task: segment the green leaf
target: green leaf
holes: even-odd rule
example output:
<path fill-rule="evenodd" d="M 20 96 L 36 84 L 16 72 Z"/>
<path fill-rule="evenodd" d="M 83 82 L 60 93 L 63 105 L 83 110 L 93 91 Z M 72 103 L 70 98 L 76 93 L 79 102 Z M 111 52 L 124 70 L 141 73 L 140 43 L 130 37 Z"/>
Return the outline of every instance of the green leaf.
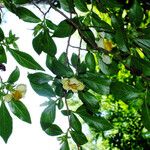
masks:
<path fill-rule="evenodd" d="M 109 94 L 110 89 L 109 85 L 110 87 L 110 81 L 111 83 L 110 79 L 108 79 L 103 77 L 99 74 L 89 73 L 87 73 L 85 74 L 81 76 L 80 75 L 81 79 L 88 88 L 91 89 L 96 92 L 100 94 L 105 94 L 103 95 Z"/>
<path fill-rule="evenodd" d="M 129 18 L 131 23 L 137 26 L 139 26 L 143 19 L 143 11 L 142 7 L 141 7 L 139 2 L 136 0 L 134 0 L 134 2 L 132 6 L 129 11 Z"/>
<path fill-rule="evenodd" d="M 126 84 L 127 83 L 117 82 L 112 82 L 110 87 L 111 91 L 111 95 L 112 93 L 114 97 L 118 99 L 120 99 L 126 101 L 138 98 L 141 94 L 142 93 L 130 85 Z"/>
<path fill-rule="evenodd" d="M 45 130 L 46 133 L 51 136 L 57 136 L 62 134 L 64 132 L 62 130 L 59 126 L 55 124 L 50 124 L 52 125 L 48 125 L 50 126 L 46 129 Z"/>
<path fill-rule="evenodd" d="M 145 95 L 146 100 L 145 98 L 142 108 L 142 120 L 143 124 L 148 131 L 150 131 L 150 101 L 149 103 L 150 96 L 150 92 L 147 91 Z"/>
<path fill-rule="evenodd" d="M 59 0 L 60 4 L 62 9 L 68 12 L 73 13 L 75 12 L 73 2 L 73 0 Z"/>
<path fill-rule="evenodd" d="M 20 76 L 20 72 L 18 67 L 16 67 L 16 68 L 10 75 L 7 81 L 7 82 L 12 84 L 16 82 L 19 78 Z"/>
<path fill-rule="evenodd" d="M 46 64 L 47 68 L 51 70 L 53 65 L 53 60 L 56 59 L 56 58 L 49 55 L 47 55 L 46 60 Z"/>
<path fill-rule="evenodd" d="M 67 111 L 69 110 L 61 110 L 61 112 L 64 116 L 68 116 L 71 115 L 71 110 Z"/>
<path fill-rule="evenodd" d="M 77 115 L 75 115 L 72 113 L 71 112 L 70 119 L 70 124 L 73 129 L 78 132 L 81 132 L 82 128 L 82 126 L 79 120 L 76 116 Z"/>
<path fill-rule="evenodd" d="M 50 125 L 54 122 L 56 115 L 56 105 L 55 101 L 51 100 L 48 107 L 42 112 L 40 120 L 41 126 L 44 131 L 46 129 L 49 128 Z"/>
<path fill-rule="evenodd" d="M 112 127 L 111 123 L 110 123 L 103 117 L 99 116 L 95 116 L 91 115 L 88 113 L 87 112 L 85 107 L 84 106 L 80 106 L 77 110 L 76 113 L 90 126 L 94 128 L 97 132 L 104 131 L 112 129 Z"/>
<path fill-rule="evenodd" d="M 40 18 L 39 18 L 32 12 L 26 8 L 24 7 L 17 7 L 17 12 L 15 14 L 21 19 L 26 22 L 35 23 L 37 23 L 41 21 Z"/>
<path fill-rule="evenodd" d="M 0 27 L 0 41 L 3 41 L 5 36 L 4 37 L 4 33 L 2 29 Z"/>
<path fill-rule="evenodd" d="M 1 45 L 0 47 L 0 63 L 7 63 L 7 57 L 4 49 Z"/>
<path fill-rule="evenodd" d="M 60 149 L 61 150 L 70 150 L 69 145 L 67 140 L 65 140 L 62 145 Z"/>
<path fill-rule="evenodd" d="M 4 102 L 1 103 L 0 112 L 0 135 L 3 139 L 5 142 L 6 144 L 8 140 L 8 139 L 10 136 L 12 132 L 12 118 L 9 113 L 4 103 Z"/>
<path fill-rule="evenodd" d="M 74 0 L 75 7 L 79 9 L 80 11 L 85 12 L 89 11 L 87 7 L 86 2 L 82 0 Z"/>
<path fill-rule="evenodd" d="M 28 75 L 28 79 L 29 77 L 30 81 L 36 84 L 40 84 L 47 83 L 52 80 L 53 80 L 53 77 L 47 74 L 40 72 L 35 72 L 37 73 L 29 74 Z"/>
<path fill-rule="evenodd" d="M 72 77 L 74 74 L 72 70 L 69 66 L 66 66 L 60 62 L 56 60 L 53 60 L 52 64 L 52 68 L 51 71 L 55 74 L 59 76 L 66 77 Z"/>
<path fill-rule="evenodd" d="M 35 80 L 32 80 L 32 78 L 29 74 L 28 78 L 30 82 L 31 86 L 33 89 L 38 95 L 48 97 L 48 98 L 56 96 L 55 95 L 55 94 L 52 88 L 48 83 L 44 83 L 40 84 L 39 83 L 35 83 Z"/>
<path fill-rule="evenodd" d="M 63 52 L 60 56 L 58 60 L 60 62 L 63 64 L 66 64 L 68 61 L 67 53 L 65 52 Z"/>
<path fill-rule="evenodd" d="M 88 142 L 87 138 L 86 137 L 82 132 L 70 131 L 71 136 L 74 141 L 77 145 L 82 145 Z"/>
<path fill-rule="evenodd" d="M 10 109 L 12 113 L 18 117 L 20 119 L 28 123 L 31 123 L 31 120 L 30 115 L 26 107 L 21 101 L 17 101 L 13 100 L 14 101 L 10 101 L 9 104 Z"/>
<path fill-rule="evenodd" d="M 31 2 L 31 0 L 11 0 L 16 4 L 25 4 Z"/>
<path fill-rule="evenodd" d="M 99 103 L 95 96 L 92 94 L 88 92 L 78 92 L 78 95 L 81 101 L 86 105 L 87 109 L 88 109 L 95 112 L 96 110 L 96 113 L 99 108 Z"/>
<path fill-rule="evenodd" d="M 94 56 L 91 52 L 88 52 L 85 57 L 85 61 L 86 65 L 89 69 L 89 71 L 94 72 L 95 70 L 96 64 Z"/>
<path fill-rule="evenodd" d="M 77 68 L 77 67 L 80 62 L 80 60 L 77 54 L 73 53 L 71 58 L 71 62 L 73 66 L 73 67 Z"/>
<path fill-rule="evenodd" d="M 63 100 L 61 98 L 58 100 L 58 104 L 57 102 L 58 109 L 62 109 L 64 106 Z"/>
<path fill-rule="evenodd" d="M 117 30 L 115 35 L 115 39 L 118 47 L 121 51 L 126 52 L 128 51 L 127 42 L 126 41 L 126 37 L 123 31 L 121 30 Z"/>
<path fill-rule="evenodd" d="M 43 51 L 51 56 L 54 56 L 56 54 L 57 48 L 55 43 L 51 37 L 48 32 L 50 31 L 46 30 L 44 32 L 42 31 L 33 39 L 32 44 L 35 51 L 39 54 L 41 54 L 42 50 Z"/>
<path fill-rule="evenodd" d="M 69 22 L 67 21 L 69 20 L 64 20 L 59 23 L 57 28 L 54 32 L 53 37 L 58 37 L 62 38 L 71 36 L 75 31 L 76 30 L 74 26 Z"/>
<path fill-rule="evenodd" d="M 55 24 L 50 20 L 46 19 L 46 24 L 48 28 L 52 30 L 56 30 L 57 29 L 57 25 Z"/>
<path fill-rule="evenodd" d="M 33 58 L 33 57 L 28 54 L 24 52 L 19 51 L 11 49 L 9 49 L 9 51 L 11 54 L 20 65 L 29 69 L 38 70 L 44 70 Z"/>

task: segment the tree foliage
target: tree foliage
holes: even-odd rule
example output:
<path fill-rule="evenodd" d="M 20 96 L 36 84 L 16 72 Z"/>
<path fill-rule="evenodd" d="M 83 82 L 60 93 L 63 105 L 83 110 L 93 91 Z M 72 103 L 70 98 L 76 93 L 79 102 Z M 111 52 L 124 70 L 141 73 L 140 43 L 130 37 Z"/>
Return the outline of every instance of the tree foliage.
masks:
<path fill-rule="evenodd" d="M 101 102 L 100 97 L 103 96 L 109 97 L 111 95 L 115 101 L 111 101 L 112 105 L 118 101 L 122 101 L 128 105 L 136 111 L 140 117 L 141 133 L 147 135 L 150 131 L 150 94 L 149 90 L 150 80 L 150 71 L 149 67 L 150 63 L 150 28 L 149 24 L 150 10 L 150 6 L 149 1 L 135 0 L 131 1 L 87 0 L 47 0 L 48 10 L 43 10 L 35 1 L 25 0 L 3 0 L 3 4 L 8 10 L 16 15 L 22 20 L 29 23 L 34 23 L 35 27 L 33 33 L 34 37 L 32 42 L 33 48 L 38 55 L 44 53 L 47 57 L 45 61 L 45 65 L 54 75 L 46 74 L 42 66 L 28 53 L 20 51 L 16 43 L 18 38 L 10 31 L 8 38 L 0 27 L 0 57 L 1 69 L 4 70 L 4 64 L 10 62 L 6 59 L 9 52 L 19 65 L 25 68 L 35 70 L 35 73 L 29 73 L 28 78 L 33 89 L 38 95 L 46 97 L 49 101 L 46 103 L 46 107 L 42 113 L 40 121 L 43 131 L 50 136 L 57 136 L 62 143 L 61 150 L 70 150 L 68 141 L 71 137 L 76 144 L 78 149 L 82 149 L 82 146 L 89 141 L 82 129 L 82 120 L 87 124 L 95 131 L 102 134 L 108 130 L 114 129 L 115 125 L 115 120 L 102 114 L 104 110 L 101 109 Z M 7 81 L 1 81 L 0 94 L 1 105 L 0 108 L 0 135 L 6 143 L 12 132 L 12 118 L 6 106 L 8 104 L 12 113 L 22 120 L 31 123 L 30 115 L 26 107 L 20 100 L 25 95 L 25 85 L 19 85 L 16 88 L 16 82 L 18 81 L 20 74 L 18 66 L 10 75 Z M 61 110 L 62 114 L 68 118 L 68 128 L 65 132 L 55 123 L 56 111 Z M 66 49 L 58 58 L 56 55 L 59 51 L 55 37 L 60 38 L 68 38 Z M 58 24 L 53 23 L 46 15 L 53 9 L 65 18 Z M 70 107 L 68 102 L 74 95 L 78 96 L 80 105 L 75 110 Z M 43 19 L 35 15 L 32 11 L 24 6 L 29 3 L 33 4 L 43 15 Z M 71 38 L 76 33 L 80 39 L 79 46 L 71 45 Z M 118 134 L 119 138 L 123 139 L 122 132 L 125 132 L 118 126 Z M 72 53 L 70 58 L 68 53 L 73 46 L 78 53 Z M 109 142 L 114 143 L 115 137 L 111 137 Z M 138 103 L 139 98 L 141 101 L 139 108 L 135 107 Z M 84 58 L 80 57 L 83 50 L 85 54 Z M 117 116 L 113 115 L 116 120 L 118 117 L 118 113 Z M 123 67 L 125 74 L 121 71 Z M 66 110 L 63 110 L 65 104 Z M 128 78 L 124 77 L 129 74 Z M 82 47 L 86 44 L 86 48 Z"/>

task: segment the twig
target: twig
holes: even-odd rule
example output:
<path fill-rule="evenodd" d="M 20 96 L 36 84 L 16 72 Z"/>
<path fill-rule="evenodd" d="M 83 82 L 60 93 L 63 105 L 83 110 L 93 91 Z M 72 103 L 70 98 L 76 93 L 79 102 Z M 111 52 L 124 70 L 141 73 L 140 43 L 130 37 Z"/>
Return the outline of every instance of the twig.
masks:
<path fill-rule="evenodd" d="M 69 45 L 70 47 L 78 49 L 80 48 L 80 50 L 82 50 L 86 51 L 88 50 L 80 47 L 79 47 L 71 45 Z"/>

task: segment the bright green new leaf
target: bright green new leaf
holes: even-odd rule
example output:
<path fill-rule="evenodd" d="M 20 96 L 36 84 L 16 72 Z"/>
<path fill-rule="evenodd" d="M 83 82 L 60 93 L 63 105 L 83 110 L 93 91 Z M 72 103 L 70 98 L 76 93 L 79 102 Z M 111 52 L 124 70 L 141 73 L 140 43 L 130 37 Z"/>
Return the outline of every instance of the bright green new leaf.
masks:
<path fill-rule="evenodd" d="M 13 70 L 13 71 L 10 75 L 7 81 L 7 82 L 12 84 L 13 83 L 14 83 L 18 80 L 20 76 L 20 72 L 18 67 L 17 66 L 15 70 Z"/>
<path fill-rule="evenodd" d="M 9 49 L 9 51 L 11 54 L 20 65 L 29 69 L 38 70 L 44 70 L 33 58 L 33 57 L 28 54 L 24 52 L 19 51 L 11 49 Z"/>
<path fill-rule="evenodd" d="M 53 37 L 58 37 L 62 38 L 71 36 L 75 31 L 76 30 L 74 26 L 69 22 L 67 21 L 69 20 L 62 20 L 64 21 L 60 22 L 57 28 L 54 32 Z"/>
<path fill-rule="evenodd" d="M 77 145 L 82 145 L 88 142 L 87 138 L 86 137 L 82 132 L 70 131 L 71 136 L 74 141 Z"/>
<path fill-rule="evenodd" d="M 8 139 L 12 132 L 12 118 L 9 113 L 4 103 L 5 102 L 2 102 L 0 108 L 0 135 L 3 139 L 5 142 L 6 144 L 8 140 Z"/>
<path fill-rule="evenodd" d="M 32 12 L 28 9 L 24 7 L 17 7 L 17 12 L 15 14 L 21 19 L 26 22 L 35 23 L 37 23 L 41 21 L 40 18 L 39 18 Z"/>
<path fill-rule="evenodd" d="M 12 113 L 18 117 L 20 119 L 28 123 L 31 123 L 31 120 L 30 115 L 25 105 L 20 101 L 12 100 L 14 101 L 10 101 L 9 104 L 10 109 Z"/>

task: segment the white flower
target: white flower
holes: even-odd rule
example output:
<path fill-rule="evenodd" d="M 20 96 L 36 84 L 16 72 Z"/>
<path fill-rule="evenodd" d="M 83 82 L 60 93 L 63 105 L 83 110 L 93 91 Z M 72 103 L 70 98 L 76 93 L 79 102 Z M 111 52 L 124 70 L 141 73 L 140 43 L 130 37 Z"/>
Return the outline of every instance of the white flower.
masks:
<path fill-rule="evenodd" d="M 111 60 L 110 56 L 103 54 L 102 55 L 102 61 L 106 64 L 111 64 L 112 60 Z"/>
<path fill-rule="evenodd" d="M 5 94 L 7 95 L 3 96 L 3 99 L 7 102 L 11 101 L 13 97 L 12 98 L 12 94 Z"/>
<path fill-rule="evenodd" d="M 63 84 L 63 88 L 66 90 L 72 90 L 73 92 L 77 92 L 83 90 L 85 88 L 84 84 L 75 78 L 69 78 L 71 79 L 67 78 L 63 78 L 65 79 L 62 79 L 61 83 Z"/>

